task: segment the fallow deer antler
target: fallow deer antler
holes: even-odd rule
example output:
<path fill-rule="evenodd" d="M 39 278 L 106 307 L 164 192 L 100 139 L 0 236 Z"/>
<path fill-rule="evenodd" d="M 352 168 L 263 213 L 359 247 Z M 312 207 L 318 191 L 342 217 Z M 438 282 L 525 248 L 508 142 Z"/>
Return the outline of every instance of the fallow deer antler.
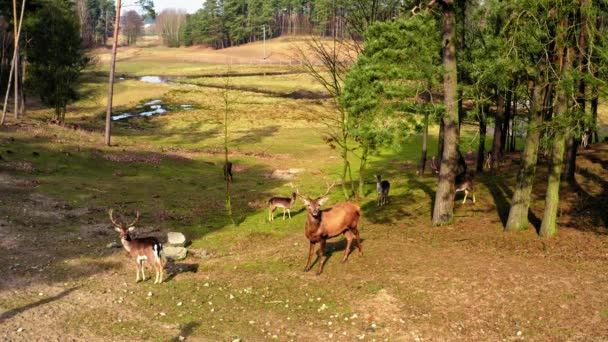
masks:
<path fill-rule="evenodd" d="M 127 227 L 131 227 L 136 223 L 137 223 L 140 217 L 140 212 L 138 211 L 136 212 L 136 216 L 135 220 L 127 225 L 125 226 Z"/>
<path fill-rule="evenodd" d="M 109 217 L 111 222 L 117 227 L 122 227 L 122 225 L 115 220 L 113 216 L 113 208 L 110 208 L 108 211 Z"/>

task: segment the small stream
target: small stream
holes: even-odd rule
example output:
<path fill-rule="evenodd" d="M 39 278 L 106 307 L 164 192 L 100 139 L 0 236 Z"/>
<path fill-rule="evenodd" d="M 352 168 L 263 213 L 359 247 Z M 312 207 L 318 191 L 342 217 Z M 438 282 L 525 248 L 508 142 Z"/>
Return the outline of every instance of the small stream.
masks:
<path fill-rule="evenodd" d="M 155 115 L 160 115 L 166 113 L 170 111 L 181 110 L 188 110 L 193 109 L 193 106 L 189 104 L 183 104 L 179 106 L 171 106 L 163 105 L 162 100 L 158 99 L 154 99 L 143 104 L 136 106 L 134 110 L 130 112 L 126 112 L 116 115 L 112 116 L 112 121 L 122 120 L 137 116 L 144 117 L 149 117 Z"/>

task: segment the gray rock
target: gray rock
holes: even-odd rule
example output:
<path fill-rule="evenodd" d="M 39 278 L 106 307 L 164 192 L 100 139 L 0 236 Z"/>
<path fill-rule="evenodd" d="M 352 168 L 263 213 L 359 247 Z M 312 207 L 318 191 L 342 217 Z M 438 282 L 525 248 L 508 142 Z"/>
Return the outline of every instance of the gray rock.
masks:
<path fill-rule="evenodd" d="M 165 257 L 174 260 L 181 260 L 186 258 L 187 254 L 187 249 L 183 247 L 163 246 L 163 250 Z"/>
<path fill-rule="evenodd" d="M 121 246 L 120 244 L 114 241 L 112 242 L 107 244 L 106 247 L 106 248 L 110 249 L 115 248 L 120 248 Z"/>
<path fill-rule="evenodd" d="M 170 232 L 168 233 L 167 234 L 167 241 L 166 245 L 168 246 L 179 247 L 183 247 L 185 246 L 187 241 L 185 235 L 179 232 Z"/>

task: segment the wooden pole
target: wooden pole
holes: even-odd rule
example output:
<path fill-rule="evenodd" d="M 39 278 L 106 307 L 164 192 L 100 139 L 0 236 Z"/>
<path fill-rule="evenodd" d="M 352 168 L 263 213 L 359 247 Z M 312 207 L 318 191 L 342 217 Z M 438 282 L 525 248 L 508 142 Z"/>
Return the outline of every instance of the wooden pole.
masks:
<path fill-rule="evenodd" d="M 5 97 L 2 116 L 0 120 L 0 125 L 4 124 L 6 114 L 8 98 L 10 91 L 13 72 L 15 67 L 16 53 L 16 49 L 14 49 L 10 72 L 9 73 L 9 78 L 7 86 L 7 91 Z M 22 3 L 22 5 L 20 17 L 19 24 L 18 28 L 16 32 L 16 41 L 19 41 L 20 34 L 23 21 L 24 10 L 25 6 L 25 0 Z M 14 0 L 14 5 L 16 5 L 16 0 Z"/>
<path fill-rule="evenodd" d="M 108 147 L 112 144 L 110 142 L 111 134 L 111 121 L 112 109 L 113 91 L 116 57 L 118 36 L 119 30 L 120 17 L 121 7 L 121 0 L 117 0 L 116 16 L 115 21 L 114 33 L 114 37 L 112 49 L 112 54 L 110 70 L 109 81 L 109 88 L 108 93 L 106 117 L 105 132 L 105 143 Z"/>

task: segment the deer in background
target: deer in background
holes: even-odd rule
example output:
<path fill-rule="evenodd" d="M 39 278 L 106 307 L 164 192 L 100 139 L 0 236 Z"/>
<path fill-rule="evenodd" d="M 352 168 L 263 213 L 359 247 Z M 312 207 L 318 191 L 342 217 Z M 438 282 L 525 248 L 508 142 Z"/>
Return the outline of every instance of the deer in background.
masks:
<path fill-rule="evenodd" d="M 323 210 L 319 209 L 329 200 L 328 194 L 335 184 L 335 181 L 332 185 L 328 185 L 326 193 L 315 199 L 302 195 L 296 189 L 296 193 L 305 204 L 308 213 L 305 225 L 305 235 L 309 239 L 310 243 L 308 259 L 304 271 L 306 272 L 311 269 L 311 261 L 315 245 L 318 241 L 320 245 L 317 254 L 319 262 L 317 273 L 318 276 L 322 273 L 325 260 L 324 253 L 325 246 L 327 239 L 343 234 L 347 240 L 347 245 L 342 259 L 342 263 L 347 262 L 353 238 L 357 238 L 357 245 L 360 255 L 363 255 L 360 235 L 358 229 L 358 224 L 361 214 L 360 207 L 352 203 L 344 202 L 338 203 L 331 208 Z"/>
<path fill-rule="evenodd" d="M 388 196 L 390 188 L 390 184 L 389 181 L 385 180 L 381 180 L 381 175 L 374 175 L 376 179 L 376 191 L 378 196 L 377 200 L 377 204 L 378 206 L 382 206 L 387 203 L 388 203 Z"/>
<path fill-rule="evenodd" d="M 224 180 L 230 182 L 234 181 L 233 180 L 232 171 L 232 162 L 228 161 L 223 165 Z"/>
<path fill-rule="evenodd" d="M 269 199 L 268 204 L 269 217 L 269 221 L 274 221 L 274 211 L 278 208 L 283 208 L 283 220 L 285 220 L 285 213 L 288 213 L 290 219 L 291 219 L 290 210 L 293 205 L 296 201 L 296 192 L 292 192 L 292 198 L 278 197 L 273 197 Z"/>
<path fill-rule="evenodd" d="M 460 174 L 455 177 L 455 193 L 462 191 L 464 191 L 465 195 L 462 203 L 465 204 L 467 197 L 470 191 L 472 193 L 473 203 L 477 202 L 476 201 L 474 190 L 474 183 L 473 176 L 466 172 Z"/>
<path fill-rule="evenodd" d="M 437 164 L 436 157 L 434 156 L 432 156 L 430 166 L 434 173 L 439 174 L 439 166 Z"/>
<path fill-rule="evenodd" d="M 164 263 L 161 257 L 162 245 L 156 238 L 152 237 L 137 238 L 133 239 L 131 238 L 129 233 L 135 229 L 134 225 L 138 222 L 140 215 L 138 210 L 135 220 L 128 224 L 124 224 L 124 222 L 117 222 L 113 216 L 113 209 L 109 209 L 108 213 L 111 223 L 115 226 L 115 230 L 120 233 L 121 241 L 122 244 L 125 249 L 135 261 L 137 269 L 136 282 L 140 282 L 140 269 L 141 271 L 142 280 L 146 280 L 144 269 L 144 262 L 147 261 L 152 264 L 156 272 L 155 284 L 160 284 L 163 280 L 163 273 Z"/>

